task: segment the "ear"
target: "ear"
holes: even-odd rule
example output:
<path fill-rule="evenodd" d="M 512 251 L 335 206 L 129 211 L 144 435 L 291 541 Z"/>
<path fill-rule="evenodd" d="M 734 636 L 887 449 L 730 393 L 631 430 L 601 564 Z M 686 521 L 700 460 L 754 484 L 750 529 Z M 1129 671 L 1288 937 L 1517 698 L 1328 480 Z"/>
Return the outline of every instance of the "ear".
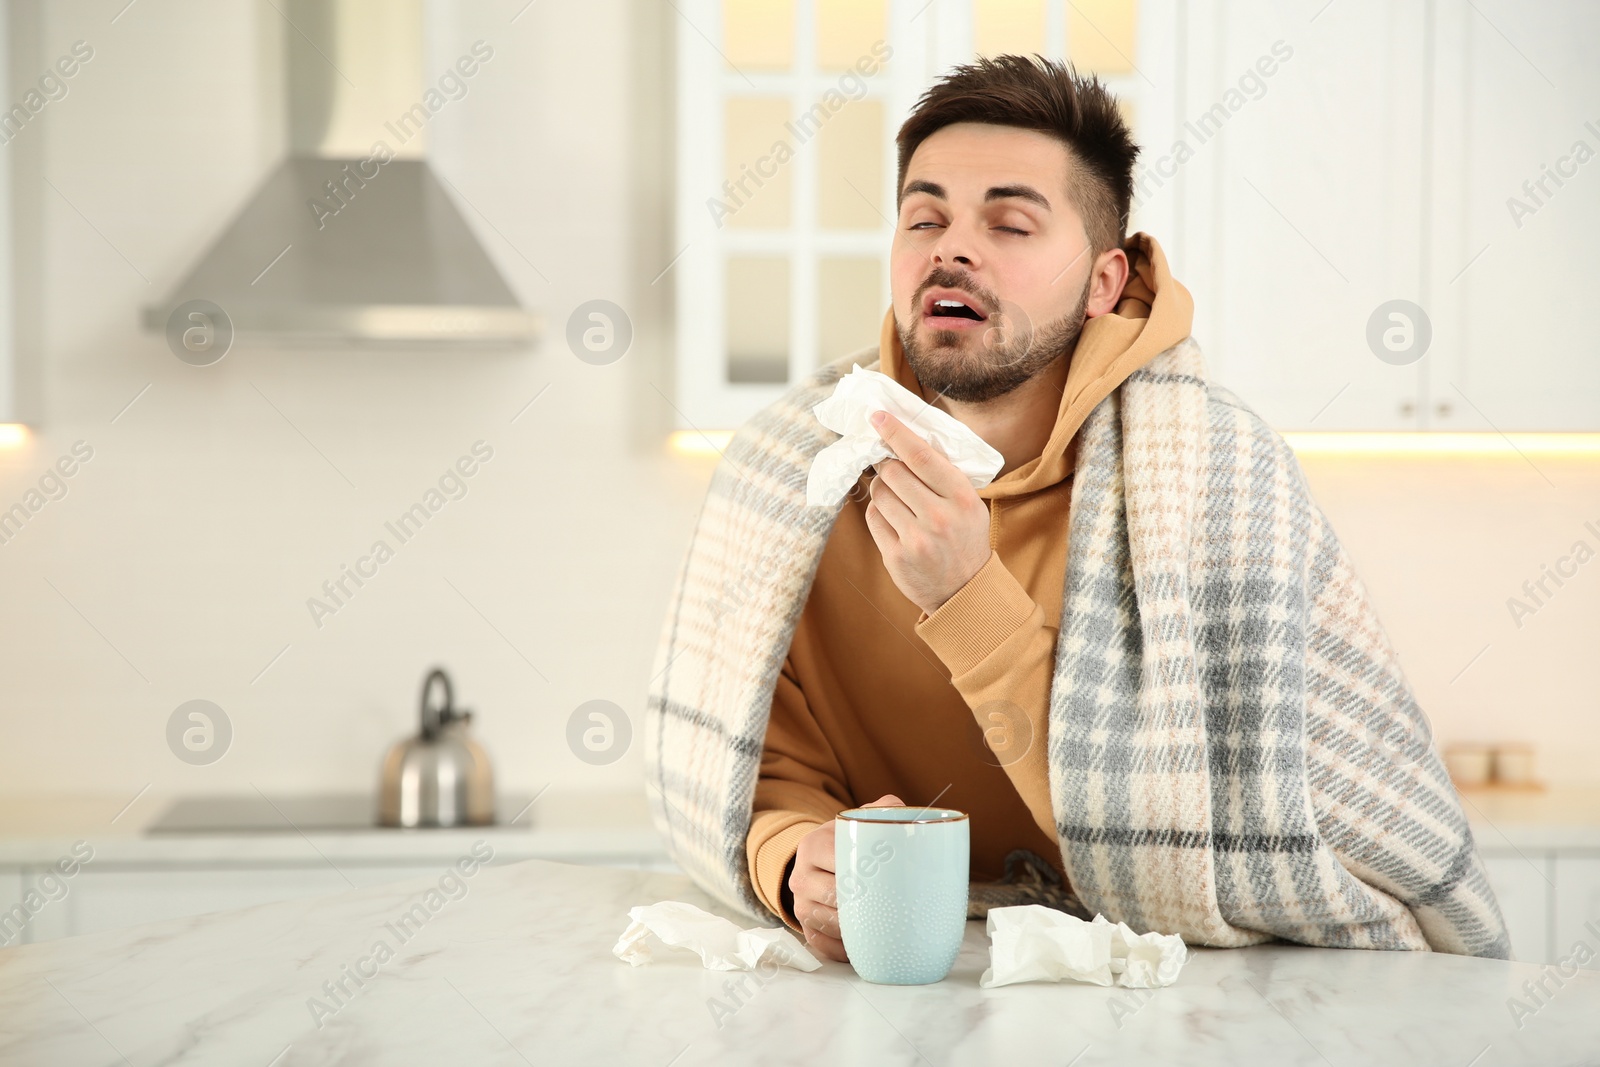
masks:
<path fill-rule="evenodd" d="M 1089 279 L 1090 290 L 1085 310 L 1085 317 L 1090 318 L 1110 313 L 1118 304 L 1131 273 L 1126 253 L 1122 248 L 1114 248 L 1102 253 L 1097 257 Z"/>

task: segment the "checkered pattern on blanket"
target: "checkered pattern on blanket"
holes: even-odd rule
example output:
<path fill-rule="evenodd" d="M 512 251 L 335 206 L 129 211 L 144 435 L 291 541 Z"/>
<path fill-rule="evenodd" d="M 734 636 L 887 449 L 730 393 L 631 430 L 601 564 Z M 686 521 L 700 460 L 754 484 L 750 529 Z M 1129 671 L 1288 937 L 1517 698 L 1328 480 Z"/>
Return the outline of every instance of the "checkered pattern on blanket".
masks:
<path fill-rule="evenodd" d="M 1285 442 L 1229 391 L 1206 381 L 1199 347 L 1189 338 L 1156 357 L 1097 406 L 1080 431 L 1048 735 L 1051 792 L 1063 866 L 1083 907 L 1142 931 L 1179 932 L 1191 945 L 1240 946 L 1277 938 L 1323 946 L 1425 950 L 1508 958 L 1509 938 L 1456 794 L 1369 599 Z M 756 919 L 770 919 L 750 885 L 745 846 L 765 730 L 777 679 L 838 509 L 805 506 L 806 476 L 814 454 L 837 438 L 810 414 L 854 362 L 876 368 L 870 350 L 823 367 L 741 428 L 716 468 L 676 584 L 654 666 L 642 732 L 651 812 L 676 862 L 711 895 Z"/>

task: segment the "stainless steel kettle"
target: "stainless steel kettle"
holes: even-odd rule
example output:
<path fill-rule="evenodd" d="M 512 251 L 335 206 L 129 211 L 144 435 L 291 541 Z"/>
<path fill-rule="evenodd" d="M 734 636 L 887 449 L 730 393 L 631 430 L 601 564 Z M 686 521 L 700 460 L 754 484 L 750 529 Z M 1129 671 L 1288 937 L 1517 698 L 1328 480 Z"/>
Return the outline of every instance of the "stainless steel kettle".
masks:
<path fill-rule="evenodd" d="M 383 761 L 380 776 L 378 824 L 397 827 L 444 827 L 493 824 L 494 820 L 493 772 L 486 752 L 467 732 L 472 712 L 454 708 L 451 681 L 443 669 L 434 669 L 425 679 L 422 691 L 420 736 L 403 739 L 390 748 Z M 439 707 L 434 698 L 435 688 L 442 688 L 443 704 Z"/>

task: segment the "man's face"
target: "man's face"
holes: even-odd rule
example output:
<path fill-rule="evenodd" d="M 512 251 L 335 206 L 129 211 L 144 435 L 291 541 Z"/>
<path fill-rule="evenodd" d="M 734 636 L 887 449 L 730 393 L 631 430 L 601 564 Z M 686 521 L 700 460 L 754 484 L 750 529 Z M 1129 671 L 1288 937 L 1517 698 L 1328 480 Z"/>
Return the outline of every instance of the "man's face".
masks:
<path fill-rule="evenodd" d="M 1088 308 L 1097 259 L 1091 255 L 1083 221 L 1067 197 L 1070 164 L 1067 146 L 1045 133 L 987 124 L 959 123 L 940 129 L 918 145 L 907 167 L 891 261 L 891 286 L 895 320 L 909 365 L 922 386 L 958 402 L 977 403 L 1007 394 L 1073 350 L 1087 314 L 1101 313 L 1116 302 L 1097 293 L 1097 310 Z"/>

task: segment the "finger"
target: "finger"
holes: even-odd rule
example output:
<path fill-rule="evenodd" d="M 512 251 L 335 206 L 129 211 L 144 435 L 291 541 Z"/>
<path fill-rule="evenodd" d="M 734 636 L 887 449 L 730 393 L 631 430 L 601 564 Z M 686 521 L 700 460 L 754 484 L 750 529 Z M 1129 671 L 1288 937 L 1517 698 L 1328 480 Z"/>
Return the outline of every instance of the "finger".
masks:
<path fill-rule="evenodd" d="M 883 515 L 875 502 L 869 502 L 865 514 L 870 533 L 881 553 L 897 551 L 899 546 L 899 536 L 896 530 Z"/>
<path fill-rule="evenodd" d="M 797 915 L 801 922 L 802 928 L 835 938 L 841 937 L 837 909 L 813 900 L 804 916 Z"/>
<path fill-rule="evenodd" d="M 905 806 L 903 801 L 895 795 L 891 794 L 886 794 L 870 804 L 864 805 L 864 807 L 895 806 Z"/>
<path fill-rule="evenodd" d="M 837 962 L 848 963 L 848 957 L 841 939 L 809 930 L 804 931 L 807 946 L 814 954 Z"/>
<path fill-rule="evenodd" d="M 890 488 L 915 516 L 921 519 L 944 500 L 925 483 L 902 461 L 895 459 L 885 459 L 876 465 L 877 481 Z"/>
<path fill-rule="evenodd" d="M 798 890 L 798 884 L 815 875 L 811 872 L 818 870 L 828 873 L 827 881 L 831 884 L 835 863 L 835 853 L 831 825 L 827 825 L 803 838 L 797 850 L 795 868 L 791 876 L 791 890 Z"/>
<path fill-rule="evenodd" d="M 897 536 L 903 537 L 918 521 L 915 514 L 898 495 L 895 490 L 887 485 L 880 476 L 874 478 L 869 487 L 869 493 L 880 514 L 896 532 Z"/>
<path fill-rule="evenodd" d="M 891 413 L 883 412 L 883 421 L 875 429 L 897 457 L 938 496 L 953 498 L 964 487 L 971 491 L 971 483 L 948 459 L 928 442 L 909 428 Z"/>
<path fill-rule="evenodd" d="M 793 894 L 796 908 L 803 906 L 808 907 L 820 904 L 827 907 L 835 907 L 837 900 L 837 883 L 835 875 L 832 871 L 833 857 L 829 855 L 827 859 L 830 870 L 820 870 L 813 866 L 804 866 L 797 859 L 796 872 L 790 879 L 790 889 Z"/>

